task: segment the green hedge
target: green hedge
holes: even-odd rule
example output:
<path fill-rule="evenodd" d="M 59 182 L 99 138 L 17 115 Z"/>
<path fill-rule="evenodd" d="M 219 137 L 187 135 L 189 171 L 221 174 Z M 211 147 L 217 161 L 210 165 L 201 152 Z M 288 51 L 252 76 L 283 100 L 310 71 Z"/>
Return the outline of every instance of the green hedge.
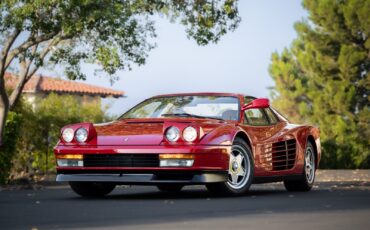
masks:
<path fill-rule="evenodd" d="M 0 150 L 0 184 L 2 184 L 6 183 L 9 175 L 10 170 L 12 166 L 12 159 L 16 151 L 16 145 L 19 135 L 19 131 L 21 127 L 22 120 L 22 116 L 14 112 L 9 112 L 7 118 L 5 126 L 5 131 L 3 139 L 4 143 L 4 144 Z"/>

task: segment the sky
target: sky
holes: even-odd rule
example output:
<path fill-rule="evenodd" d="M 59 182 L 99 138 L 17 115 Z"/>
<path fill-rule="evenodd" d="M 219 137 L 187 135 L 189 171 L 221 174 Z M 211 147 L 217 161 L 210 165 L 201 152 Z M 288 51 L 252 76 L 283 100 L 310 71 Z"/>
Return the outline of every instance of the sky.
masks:
<path fill-rule="evenodd" d="M 160 18 L 155 21 L 157 34 L 156 42 L 158 46 L 150 52 L 146 64 L 142 66 L 133 66 L 132 71 L 119 71 L 120 80 L 111 85 L 109 80 L 95 76 L 93 68 L 88 65 L 82 65 L 82 71 L 87 74 L 88 78 L 85 82 L 91 84 L 125 91 L 126 97 L 118 99 L 105 99 L 102 103 L 111 105 L 108 114 L 115 115 L 120 115 L 143 100 L 152 96 L 160 94 L 190 92 L 221 92 L 242 93 L 258 97 L 270 97 L 270 92 L 268 88 L 275 85 L 268 73 L 271 55 L 275 51 L 281 52 L 284 48 L 289 46 L 296 35 L 293 25 L 297 21 L 301 20 L 307 16 L 307 12 L 303 9 L 299 0 L 239 0 L 239 12 L 242 20 L 236 31 L 227 33 L 217 44 L 210 44 L 206 46 L 198 46 L 194 40 L 189 40 L 186 35 L 184 25 L 170 23 L 166 18 Z M 61 76 L 61 72 L 48 72 L 57 76 Z"/>

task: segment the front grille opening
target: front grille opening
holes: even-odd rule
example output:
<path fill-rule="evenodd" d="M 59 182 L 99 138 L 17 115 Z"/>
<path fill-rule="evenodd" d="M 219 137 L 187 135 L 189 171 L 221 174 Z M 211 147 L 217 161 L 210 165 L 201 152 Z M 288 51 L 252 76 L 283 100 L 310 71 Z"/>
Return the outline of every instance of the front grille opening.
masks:
<path fill-rule="evenodd" d="M 159 154 L 84 154 L 84 167 L 159 167 Z"/>

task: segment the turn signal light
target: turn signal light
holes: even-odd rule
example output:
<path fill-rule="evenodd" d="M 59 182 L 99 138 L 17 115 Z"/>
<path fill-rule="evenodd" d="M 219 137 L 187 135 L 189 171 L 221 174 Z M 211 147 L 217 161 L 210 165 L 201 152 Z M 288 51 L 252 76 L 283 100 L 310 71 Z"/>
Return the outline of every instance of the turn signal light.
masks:
<path fill-rule="evenodd" d="M 159 157 L 161 160 L 164 159 L 194 159 L 194 155 L 190 154 L 160 154 Z"/>
<path fill-rule="evenodd" d="M 72 159 L 81 160 L 83 159 L 83 155 L 79 154 L 64 154 L 62 155 L 57 155 L 57 158 L 60 159 Z"/>
<path fill-rule="evenodd" d="M 82 167 L 84 166 L 83 161 L 83 155 L 79 154 L 64 154 L 62 155 L 57 155 L 57 165 L 60 167 Z"/>

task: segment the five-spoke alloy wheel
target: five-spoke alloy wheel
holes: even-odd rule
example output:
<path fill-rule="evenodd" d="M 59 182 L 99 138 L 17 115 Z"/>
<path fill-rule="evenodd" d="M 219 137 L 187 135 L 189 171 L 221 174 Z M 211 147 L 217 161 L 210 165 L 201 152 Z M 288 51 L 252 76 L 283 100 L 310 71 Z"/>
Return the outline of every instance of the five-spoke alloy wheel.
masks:
<path fill-rule="evenodd" d="M 250 158 L 243 146 L 238 145 L 234 145 L 236 146 L 233 146 L 232 151 L 230 155 L 230 162 L 228 174 L 229 178 L 227 183 L 230 187 L 234 189 L 238 189 L 243 188 L 248 181 L 248 179 L 250 176 L 251 167 Z"/>
<path fill-rule="evenodd" d="M 230 156 L 229 164 L 228 177 L 228 181 L 221 183 L 207 184 L 207 189 L 212 193 L 226 195 L 240 195 L 245 193 L 249 188 L 251 184 L 253 179 L 254 165 L 252 156 L 251 151 L 249 147 L 245 141 L 239 138 L 236 138 L 233 144 Z"/>

